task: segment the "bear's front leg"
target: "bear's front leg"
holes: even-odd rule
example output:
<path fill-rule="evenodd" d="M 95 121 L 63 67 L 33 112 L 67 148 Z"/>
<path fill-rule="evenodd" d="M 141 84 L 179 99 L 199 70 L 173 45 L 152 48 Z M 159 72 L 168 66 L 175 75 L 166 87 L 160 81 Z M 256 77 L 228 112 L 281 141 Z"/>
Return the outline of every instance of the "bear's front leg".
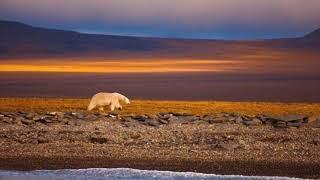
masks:
<path fill-rule="evenodd" d="M 115 107 L 115 105 L 113 104 L 110 105 L 110 110 L 113 111 L 114 111 Z"/>

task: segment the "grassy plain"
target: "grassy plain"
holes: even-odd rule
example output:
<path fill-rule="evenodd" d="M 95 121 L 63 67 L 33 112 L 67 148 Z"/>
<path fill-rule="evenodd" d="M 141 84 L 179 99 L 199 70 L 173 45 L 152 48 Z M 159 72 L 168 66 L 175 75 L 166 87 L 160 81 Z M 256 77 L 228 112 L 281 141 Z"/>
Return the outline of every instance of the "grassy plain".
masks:
<path fill-rule="evenodd" d="M 213 101 L 177 101 L 143 100 L 132 100 L 130 105 L 124 105 L 123 111 L 119 112 L 122 114 L 155 114 L 161 112 L 182 112 L 200 115 L 217 113 L 222 112 L 231 112 L 252 115 L 262 114 L 279 115 L 291 114 L 314 115 L 320 115 L 320 103 L 288 103 L 254 102 L 235 102 Z M 0 112 L 27 111 L 39 112 L 56 111 L 85 111 L 90 100 L 88 99 L 74 99 L 52 98 L 0 98 Z"/>

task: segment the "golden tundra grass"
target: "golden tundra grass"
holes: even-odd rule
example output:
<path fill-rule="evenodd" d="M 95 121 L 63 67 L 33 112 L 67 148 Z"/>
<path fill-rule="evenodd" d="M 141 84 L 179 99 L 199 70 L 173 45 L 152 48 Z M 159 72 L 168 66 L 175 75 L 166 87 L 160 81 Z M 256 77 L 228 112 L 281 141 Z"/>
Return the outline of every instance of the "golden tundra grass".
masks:
<path fill-rule="evenodd" d="M 160 112 L 185 112 L 200 115 L 217 113 L 222 112 L 232 112 L 250 115 L 266 114 L 275 115 L 293 114 L 310 115 L 320 115 L 320 103 L 279 103 L 257 102 L 233 102 L 211 101 L 169 101 L 147 100 L 132 100 L 130 105 L 124 105 L 124 109 L 120 114 L 154 114 Z M 90 100 L 88 99 L 73 99 L 51 98 L 0 98 L 0 112 L 25 111 L 43 112 L 60 111 L 85 111 Z"/>

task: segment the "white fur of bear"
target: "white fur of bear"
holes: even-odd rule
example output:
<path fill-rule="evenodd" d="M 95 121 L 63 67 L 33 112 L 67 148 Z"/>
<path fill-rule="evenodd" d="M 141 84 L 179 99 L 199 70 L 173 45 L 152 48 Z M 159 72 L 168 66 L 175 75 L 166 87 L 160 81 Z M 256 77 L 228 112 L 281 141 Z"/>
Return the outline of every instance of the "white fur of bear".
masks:
<path fill-rule="evenodd" d="M 105 109 L 102 107 L 106 106 L 110 106 L 111 111 L 114 111 L 115 108 L 121 110 L 122 110 L 122 107 L 120 103 L 122 101 L 126 103 L 126 104 L 130 104 L 130 102 L 128 98 L 123 95 L 119 93 L 105 93 L 101 92 L 96 94 L 91 98 L 91 99 L 88 109 L 90 111 L 97 107 L 98 107 L 100 111 L 103 111 Z"/>

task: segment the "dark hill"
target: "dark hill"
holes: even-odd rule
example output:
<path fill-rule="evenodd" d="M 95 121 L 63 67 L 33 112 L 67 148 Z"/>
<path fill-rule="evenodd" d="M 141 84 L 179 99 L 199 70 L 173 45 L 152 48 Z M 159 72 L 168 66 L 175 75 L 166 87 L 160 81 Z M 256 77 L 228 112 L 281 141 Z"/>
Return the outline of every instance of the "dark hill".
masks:
<path fill-rule="evenodd" d="M 239 54 L 250 54 L 259 51 L 263 51 L 267 49 L 273 48 L 290 49 L 294 48 L 313 49 L 318 46 L 320 41 L 316 42 L 309 42 L 310 39 L 319 39 L 319 29 L 303 38 L 288 39 L 245 41 L 206 40 L 180 39 L 152 38 L 122 36 L 87 34 L 70 31 L 41 28 L 31 26 L 18 22 L 0 21 L 0 57 L 28 57 L 75 56 L 116 57 L 114 58 L 133 57 L 150 57 L 186 58 L 218 58 L 227 56 L 231 56 Z"/>
<path fill-rule="evenodd" d="M 320 29 L 318 29 L 304 36 L 304 38 L 314 40 L 320 40 Z"/>
<path fill-rule="evenodd" d="M 57 30 L 34 27 L 24 24 L 16 22 L 0 21 L 0 54 L 42 55 L 73 54 L 99 53 L 99 54 L 117 50 L 130 51 L 145 51 L 154 49 L 159 47 L 159 43 L 151 39 L 132 37 L 112 36 L 106 35 L 84 34 L 72 31 Z"/>

